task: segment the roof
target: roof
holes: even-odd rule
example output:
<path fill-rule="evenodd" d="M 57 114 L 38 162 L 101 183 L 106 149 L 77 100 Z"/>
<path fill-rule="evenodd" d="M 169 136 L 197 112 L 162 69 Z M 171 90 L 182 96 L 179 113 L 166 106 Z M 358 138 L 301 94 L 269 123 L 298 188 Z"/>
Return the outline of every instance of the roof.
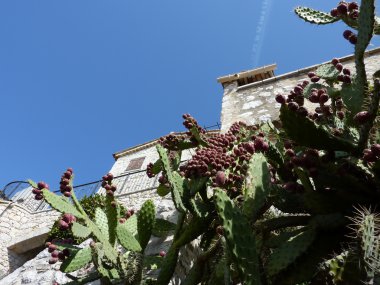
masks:
<path fill-rule="evenodd" d="M 124 149 L 113 154 L 114 159 L 116 160 L 121 157 L 124 156 L 149 148 L 156 145 L 158 143 L 159 139 L 154 139 L 156 140 L 152 140 L 139 145 Z M 219 130 L 211 130 L 206 132 L 206 135 L 210 135 L 219 133 Z M 186 133 L 184 132 L 174 132 L 170 134 L 178 135 L 182 135 Z"/>

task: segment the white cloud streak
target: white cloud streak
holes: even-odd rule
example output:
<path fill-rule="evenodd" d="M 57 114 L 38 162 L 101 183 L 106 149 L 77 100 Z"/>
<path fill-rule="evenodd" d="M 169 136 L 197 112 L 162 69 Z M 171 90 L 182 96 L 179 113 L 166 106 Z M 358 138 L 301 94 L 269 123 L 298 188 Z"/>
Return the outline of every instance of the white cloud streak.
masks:
<path fill-rule="evenodd" d="M 257 27 L 255 31 L 255 35 L 253 44 L 252 49 L 252 57 L 253 67 L 257 67 L 260 58 L 264 40 L 267 23 L 270 16 L 271 9 L 272 5 L 272 0 L 263 0 L 259 16 Z"/>

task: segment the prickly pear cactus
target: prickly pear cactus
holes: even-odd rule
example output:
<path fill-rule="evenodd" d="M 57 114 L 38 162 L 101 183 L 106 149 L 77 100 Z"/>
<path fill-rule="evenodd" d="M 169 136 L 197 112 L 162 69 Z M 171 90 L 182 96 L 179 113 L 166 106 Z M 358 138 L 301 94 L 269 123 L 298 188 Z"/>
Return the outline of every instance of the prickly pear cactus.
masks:
<path fill-rule="evenodd" d="M 63 197 L 50 192 L 46 183 L 29 181 L 33 188 L 33 192 L 38 200 L 44 199 L 55 209 L 63 214 L 58 222 L 59 229 L 66 232 L 69 228 L 74 236 L 82 239 L 89 238 L 93 239 L 88 247 L 80 248 L 73 244 L 73 240 L 53 241 L 46 244 L 51 255 L 48 263 L 52 264 L 61 261 L 60 271 L 67 273 L 86 267 L 90 263 L 94 264 L 97 272 L 86 277 L 69 283 L 76 284 L 85 284 L 100 278 L 101 284 L 111 284 L 123 281 L 126 284 L 139 284 L 143 279 L 144 268 L 141 253 L 149 241 L 155 221 L 155 207 L 152 201 L 148 200 L 143 205 L 137 217 L 133 211 L 128 211 L 125 218 L 120 218 L 120 208 L 114 197 L 115 187 L 112 183 L 113 175 L 109 173 L 103 177 L 102 187 L 106 189 L 107 196 L 105 209 L 95 208 L 95 221 L 91 220 L 78 201 L 73 190 L 73 171 L 70 167 L 62 176 L 60 185 Z M 129 252 L 127 256 L 116 248 L 120 247 Z M 134 236 L 138 234 L 138 239 Z"/>

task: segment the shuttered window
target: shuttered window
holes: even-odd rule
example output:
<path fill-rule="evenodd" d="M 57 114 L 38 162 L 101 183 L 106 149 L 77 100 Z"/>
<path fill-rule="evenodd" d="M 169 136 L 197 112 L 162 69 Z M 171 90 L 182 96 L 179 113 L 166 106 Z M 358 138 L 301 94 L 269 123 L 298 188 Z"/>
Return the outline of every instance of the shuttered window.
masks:
<path fill-rule="evenodd" d="M 145 157 L 139 157 L 141 158 L 136 158 L 131 160 L 129 163 L 128 168 L 127 166 L 126 171 L 136 170 L 140 169 L 145 159 Z"/>

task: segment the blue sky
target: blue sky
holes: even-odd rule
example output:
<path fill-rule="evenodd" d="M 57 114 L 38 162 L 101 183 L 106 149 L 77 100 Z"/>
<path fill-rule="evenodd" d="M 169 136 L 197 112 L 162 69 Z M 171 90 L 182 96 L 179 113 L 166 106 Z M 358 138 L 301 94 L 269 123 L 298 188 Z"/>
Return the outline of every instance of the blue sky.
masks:
<path fill-rule="evenodd" d="M 76 184 L 96 180 L 109 170 L 113 163 L 112 153 L 159 137 L 171 131 L 182 130 L 181 117 L 182 113 L 190 113 L 204 125 L 212 125 L 219 121 L 223 91 L 216 81 L 216 77 L 277 62 L 279 74 L 352 53 L 354 48 L 341 36 L 345 25 L 316 26 L 304 23 L 295 16 L 292 9 L 300 4 L 328 11 L 339 1 L 313 1 L 201 0 L 184 1 L 174 0 L 147 1 L 117 0 L 46 1 L 0 1 L 0 92 L 2 109 L 0 113 L 2 136 L 0 144 L 0 188 L 10 181 L 28 179 L 45 180 L 52 185 L 58 185 L 60 174 L 68 167 L 73 167 L 76 174 Z M 378 46 L 379 41 L 375 39 L 373 47 Z"/>

